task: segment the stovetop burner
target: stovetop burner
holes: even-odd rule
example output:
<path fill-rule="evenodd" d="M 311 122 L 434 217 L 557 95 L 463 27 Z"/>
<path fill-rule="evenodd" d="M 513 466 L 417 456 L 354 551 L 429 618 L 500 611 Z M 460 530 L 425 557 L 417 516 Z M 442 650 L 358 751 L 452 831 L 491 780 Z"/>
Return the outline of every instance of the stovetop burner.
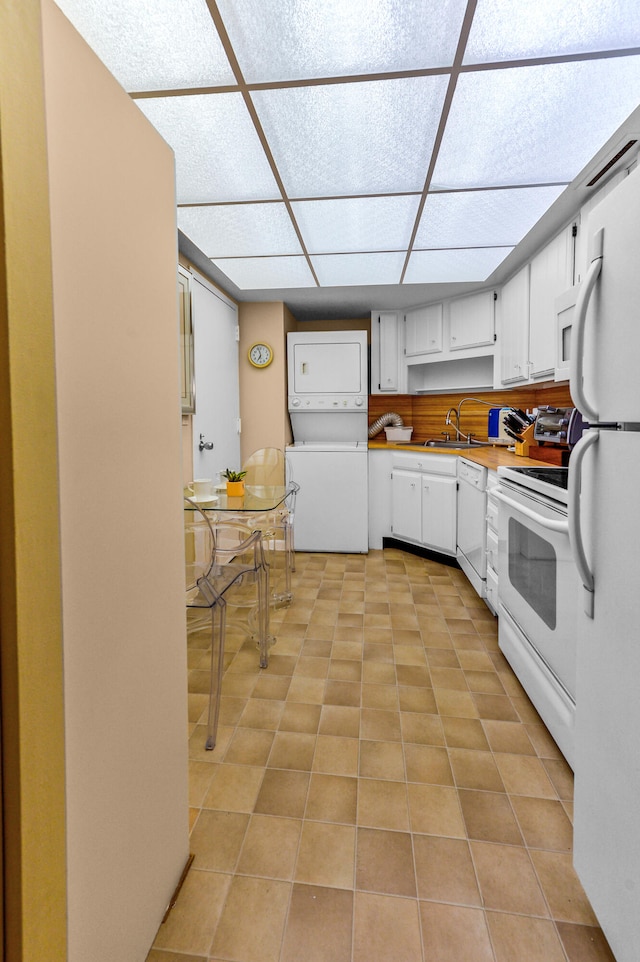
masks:
<path fill-rule="evenodd" d="M 568 489 L 568 467 L 553 466 L 544 468 L 530 467 L 514 467 L 509 470 L 564 489 Z"/>
<path fill-rule="evenodd" d="M 551 500 L 567 504 L 568 498 L 568 467 L 558 466 L 524 467 L 498 467 L 498 476 L 529 490 L 545 496 Z"/>

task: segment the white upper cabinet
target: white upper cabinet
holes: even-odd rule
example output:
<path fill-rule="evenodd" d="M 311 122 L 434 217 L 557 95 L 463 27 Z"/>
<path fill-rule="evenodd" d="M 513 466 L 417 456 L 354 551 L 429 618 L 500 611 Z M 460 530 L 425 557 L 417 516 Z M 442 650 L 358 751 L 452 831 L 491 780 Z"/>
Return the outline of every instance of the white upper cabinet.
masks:
<path fill-rule="evenodd" d="M 441 352 L 443 347 L 443 306 L 441 302 L 407 311 L 404 316 L 405 322 L 405 356 L 411 356 Z"/>
<path fill-rule="evenodd" d="M 572 226 L 560 234 L 532 259 L 530 273 L 530 325 L 529 348 L 530 374 L 532 378 L 554 377 L 557 364 L 556 299 L 572 285 Z"/>
<path fill-rule="evenodd" d="M 371 316 L 371 394 L 393 394 L 404 393 L 406 389 L 406 377 L 404 361 L 404 325 L 403 316 L 398 312 L 373 312 Z"/>
<path fill-rule="evenodd" d="M 492 290 L 478 293 L 453 300 L 449 304 L 449 317 L 450 321 L 449 350 L 464 350 L 485 345 L 493 345 L 495 328 L 494 293 Z"/>
<path fill-rule="evenodd" d="M 529 305 L 530 283 L 530 266 L 528 263 L 503 286 L 500 296 L 500 333 L 501 383 L 507 385 L 528 380 L 529 356 Z"/>

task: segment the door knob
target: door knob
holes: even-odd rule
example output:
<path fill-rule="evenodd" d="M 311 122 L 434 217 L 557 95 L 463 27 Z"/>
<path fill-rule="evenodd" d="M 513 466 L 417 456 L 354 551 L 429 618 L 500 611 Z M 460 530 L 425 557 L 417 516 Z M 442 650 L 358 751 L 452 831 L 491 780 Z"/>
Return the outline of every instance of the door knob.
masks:
<path fill-rule="evenodd" d="M 206 449 L 207 450 L 212 450 L 214 446 L 213 442 L 204 440 L 206 439 L 203 433 L 201 433 L 199 443 L 199 451 L 201 452 Z"/>

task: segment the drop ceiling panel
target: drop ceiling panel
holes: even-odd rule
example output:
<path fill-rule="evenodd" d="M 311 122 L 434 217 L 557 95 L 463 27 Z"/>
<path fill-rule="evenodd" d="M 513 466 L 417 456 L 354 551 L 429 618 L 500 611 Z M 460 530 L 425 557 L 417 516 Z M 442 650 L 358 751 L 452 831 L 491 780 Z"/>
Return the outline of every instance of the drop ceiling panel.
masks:
<path fill-rule="evenodd" d="M 57 0 L 57 4 L 124 88 L 130 91 L 171 89 L 232 84 L 236 81 L 204 0 L 151 0 Z"/>
<path fill-rule="evenodd" d="M 289 197 L 298 199 L 326 195 L 347 195 L 422 190 L 447 86 L 447 77 L 430 77 L 257 91 L 251 94 Z"/>
<path fill-rule="evenodd" d="M 461 280 L 480 283 L 487 279 L 511 251 L 512 247 L 499 247 L 497 248 L 482 248 L 417 251 L 412 252 L 404 280 L 404 284 L 421 283 L 443 283 Z"/>
<path fill-rule="evenodd" d="M 519 242 L 563 191 L 564 187 L 536 187 L 528 188 L 430 194 L 427 199 L 414 243 L 414 249 L 473 246 L 514 245 Z"/>
<path fill-rule="evenodd" d="M 460 75 L 431 187 L 471 187 L 570 182 L 637 105 L 640 86 L 640 56 L 584 61 L 513 68 Z"/>
<path fill-rule="evenodd" d="M 285 300 L 291 307 L 326 290 L 327 302 L 356 297 L 353 291 L 389 291 L 406 307 L 406 284 L 421 302 L 508 275 L 575 215 L 587 197 L 587 171 L 605 166 L 619 144 L 636 139 L 640 128 L 640 1 L 631 0 L 265 0 L 57 0 L 62 9 L 175 152 L 179 235 L 217 281 L 226 276 L 235 297 Z M 638 156 L 640 144 L 623 157 L 626 166 Z M 318 315 L 344 317 L 338 306 Z"/>
<path fill-rule="evenodd" d="M 405 257 L 404 251 L 381 253 L 338 254 L 334 255 L 316 255 L 311 258 L 320 285 L 330 287 L 376 284 L 399 284 Z"/>
<path fill-rule="evenodd" d="M 387 197 L 375 197 L 294 202 L 292 206 L 307 249 L 310 253 L 364 251 L 406 250 L 412 233 L 419 202 L 419 195 L 402 195 Z"/>
<path fill-rule="evenodd" d="M 305 257 L 267 257 L 245 258 L 213 259 L 213 263 L 240 289 L 262 289 L 266 290 L 282 288 L 311 287 L 317 286 Z"/>
<path fill-rule="evenodd" d="M 254 127 L 247 112 L 240 92 L 213 96 L 201 95 L 136 100 L 137 104 L 176 153 L 177 200 L 179 204 L 208 202 L 279 199 L 280 193 Z"/>
<path fill-rule="evenodd" d="M 178 208 L 178 226 L 210 259 L 222 256 L 241 257 L 264 255 L 301 254 L 302 250 L 288 213 L 283 203 L 268 203 Z"/>
<path fill-rule="evenodd" d="M 478 0 L 463 62 L 468 64 L 553 56 L 628 48 L 640 45 L 640 5 L 637 0 L 600 0 L 596 3 L 571 0 Z"/>
<path fill-rule="evenodd" d="M 218 0 L 218 5 L 239 61 L 245 80 L 250 83 L 411 70 L 450 65 L 453 61 L 467 0 L 398 0 L 349 0 Z"/>

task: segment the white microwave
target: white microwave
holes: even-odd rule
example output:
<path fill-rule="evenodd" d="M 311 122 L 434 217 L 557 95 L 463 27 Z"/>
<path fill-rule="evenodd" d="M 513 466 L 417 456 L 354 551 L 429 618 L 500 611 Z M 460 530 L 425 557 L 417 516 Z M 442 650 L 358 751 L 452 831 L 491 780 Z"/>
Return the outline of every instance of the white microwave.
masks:
<path fill-rule="evenodd" d="M 570 380 L 570 359 L 571 337 L 574 312 L 580 285 L 575 285 L 556 298 L 555 303 L 556 333 L 556 363 L 554 380 L 559 381 Z"/>

